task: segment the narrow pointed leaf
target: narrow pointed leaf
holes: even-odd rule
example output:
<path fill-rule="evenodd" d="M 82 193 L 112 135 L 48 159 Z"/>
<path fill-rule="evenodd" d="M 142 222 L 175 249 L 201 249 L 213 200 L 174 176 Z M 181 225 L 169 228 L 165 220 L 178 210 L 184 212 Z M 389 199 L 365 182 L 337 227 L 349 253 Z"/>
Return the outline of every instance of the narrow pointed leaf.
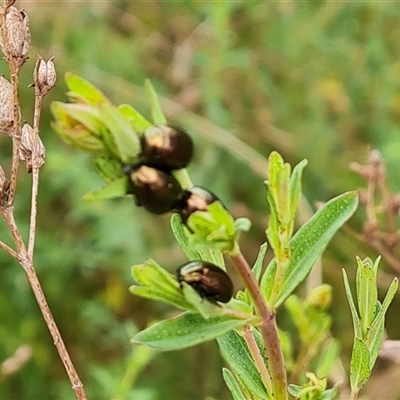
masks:
<path fill-rule="evenodd" d="M 235 331 L 230 331 L 230 332 L 219 338 L 217 340 L 222 355 L 235 373 L 242 384 L 249 392 L 262 399 L 268 399 L 268 395 L 248 348 L 243 338 Z"/>
<path fill-rule="evenodd" d="M 195 289 L 185 282 L 182 282 L 182 291 L 185 298 L 193 307 L 193 309 L 201 315 L 204 319 L 208 319 L 215 316 L 222 315 L 224 312 L 222 308 L 218 305 L 205 299 L 203 299 Z"/>
<path fill-rule="evenodd" d="M 103 104 L 101 107 L 101 117 L 109 130 L 115 142 L 120 159 L 127 164 L 133 164 L 137 159 L 137 157 L 140 152 L 140 146 L 139 139 L 136 133 L 133 129 L 128 119 L 115 107 L 109 104 Z"/>
<path fill-rule="evenodd" d="M 173 306 L 179 309 L 184 310 L 188 310 L 195 311 L 195 308 L 190 304 L 182 297 L 164 291 L 158 288 L 152 287 L 131 285 L 129 288 L 130 293 L 137 296 L 151 300 L 160 301 Z"/>
<path fill-rule="evenodd" d="M 370 376 L 369 361 L 369 352 L 367 347 L 364 341 L 357 337 L 355 337 L 351 359 L 350 370 L 350 380 L 351 384 L 352 392 L 356 392 L 364 386 Z"/>
<path fill-rule="evenodd" d="M 373 365 L 378 355 L 381 344 L 382 343 L 384 327 L 384 319 L 388 308 L 397 292 L 398 286 L 398 280 L 396 277 L 392 282 L 389 288 L 381 307 L 380 306 L 376 316 L 370 328 L 367 338 L 367 342 L 368 346 L 371 350 L 371 358 L 373 362 L 372 366 Z"/>
<path fill-rule="evenodd" d="M 121 178 L 123 178 L 126 187 L 125 194 L 127 190 L 127 178 L 122 172 L 122 165 L 120 160 L 114 158 L 108 157 L 98 157 L 93 160 L 94 166 L 101 178 L 110 183 Z"/>
<path fill-rule="evenodd" d="M 190 246 L 188 236 L 186 233 L 180 217 L 178 214 L 172 214 L 170 222 L 172 231 L 179 245 L 189 260 L 195 260 L 200 258 L 199 253 Z"/>
<path fill-rule="evenodd" d="M 252 272 L 258 282 L 260 278 L 262 271 L 264 259 L 268 248 L 268 244 L 267 243 L 263 243 L 260 247 L 260 249 L 256 260 L 252 268 Z"/>
<path fill-rule="evenodd" d="M 93 105 L 97 105 L 106 102 L 110 101 L 105 97 L 103 93 L 88 81 L 74 74 L 67 72 L 65 75 L 65 81 L 68 88 L 74 94 L 78 94 L 80 98 L 84 99 L 87 104 Z"/>
<path fill-rule="evenodd" d="M 303 171 L 308 162 L 307 160 L 303 160 L 298 164 L 297 164 L 293 170 L 292 174 L 290 178 L 290 209 L 291 219 L 294 219 L 298 206 L 299 201 L 301 194 L 301 187 L 302 177 Z"/>
<path fill-rule="evenodd" d="M 236 380 L 234 376 L 230 370 L 226 368 L 223 368 L 223 377 L 226 384 L 228 388 L 231 393 L 234 400 L 246 400 L 246 398 L 243 393 L 238 382 Z"/>
<path fill-rule="evenodd" d="M 135 344 L 144 344 L 162 350 L 175 350 L 187 348 L 204 342 L 212 340 L 234 329 L 247 324 L 246 320 L 233 319 L 232 317 L 224 315 L 210 318 L 206 320 L 199 314 L 190 312 L 186 312 L 172 319 L 162 321 L 140 332 L 133 337 L 131 342 Z"/>
<path fill-rule="evenodd" d="M 57 108 L 63 108 L 67 115 L 74 120 L 78 121 L 94 134 L 99 135 L 104 126 L 103 122 L 101 120 L 100 115 L 98 109 L 92 107 L 85 104 L 73 103 L 69 104 L 62 103 L 58 103 Z M 53 105 L 53 110 L 55 107 Z"/>
<path fill-rule="evenodd" d="M 103 187 L 90 192 L 84 195 L 83 198 L 86 201 L 92 201 L 105 200 L 122 197 L 126 195 L 126 177 L 120 178 L 110 183 Z"/>
<path fill-rule="evenodd" d="M 123 114 L 128 118 L 133 128 L 138 135 L 142 134 L 144 130 L 152 126 L 152 124 L 141 114 L 134 108 L 131 106 L 127 104 L 123 104 L 118 106 L 118 108 L 121 112 Z"/>
<path fill-rule="evenodd" d="M 358 306 L 362 327 L 363 337 L 365 337 L 374 318 L 374 314 L 378 297 L 376 281 L 376 275 L 374 269 L 374 265 L 371 259 L 367 258 L 364 261 L 357 257 L 358 268 L 357 271 L 357 294 Z"/>
<path fill-rule="evenodd" d="M 167 121 L 164 113 L 161 106 L 159 98 L 150 80 L 147 79 L 145 82 L 145 90 L 150 103 L 151 108 L 151 112 L 154 124 L 157 125 L 166 125 Z"/>
<path fill-rule="evenodd" d="M 354 302 L 352 293 L 348 279 L 346 271 L 343 269 L 342 270 L 344 280 L 346 296 L 349 304 L 353 322 L 354 332 L 354 336 L 357 337 L 362 337 L 362 333 L 361 322 Z"/>
<path fill-rule="evenodd" d="M 136 265 L 132 267 L 132 275 L 134 279 L 139 285 L 135 285 L 131 286 L 130 291 L 135 294 L 148 298 L 161 301 L 174 305 L 179 308 L 184 309 L 193 309 L 193 307 L 184 297 L 177 279 L 171 274 L 160 266 L 153 260 L 147 260 L 145 264 Z"/>

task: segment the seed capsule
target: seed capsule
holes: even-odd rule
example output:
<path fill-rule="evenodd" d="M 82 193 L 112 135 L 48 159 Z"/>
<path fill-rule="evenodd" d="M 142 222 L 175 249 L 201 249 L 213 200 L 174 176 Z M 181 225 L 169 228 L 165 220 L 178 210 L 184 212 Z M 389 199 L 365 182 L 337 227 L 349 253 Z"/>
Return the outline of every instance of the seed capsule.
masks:
<path fill-rule="evenodd" d="M 191 214 L 197 211 L 207 211 L 207 206 L 220 199 L 213 193 L 208 190 L 203 188 L 199 186 L 194 186 L 189 189 L 183 191 L 180 197 L 180 199 L 176 208 L 177 211 L 181 217 L 183 223 L 187 224 L 186 223 Z"/>
<path fill-rule="evenodd" d="M 141 137 L 142 156 L 145 164 L 151 166 L 167 171 L 184 168 L 188 165 L 192 158 L 193 154 L 193 143 L 189 135 L 180 128 L 164 126 L 160 125 L 161 126 L 153 126 L 147 129 Z"/>
<path fill-rule="evenodd" d="M 133 194 L 135 197 L 138 205 L 155 214 L 162 214 L 170 211 L 174 209 L 182 190 L 178 182 L 173 176 L 166 172 L 144 165 L 138 167 L 132 166 L 125 166 L 123 172 L 129 176 L 129 185 L 128 192 Z"/>
<path fill-rule="evenodd" d="M 185 282 L 195 289 L 200 296 L 214 302 L 217 301 L 227 303 L 232 298 L 233 292 L 233 284 L 230 278 L 224 270 L 213 264 L 205 261 L 197 260 L 185 263 L 181 267 L 177 269 L 176 274 L 177 278 L 180 283 Z"/>

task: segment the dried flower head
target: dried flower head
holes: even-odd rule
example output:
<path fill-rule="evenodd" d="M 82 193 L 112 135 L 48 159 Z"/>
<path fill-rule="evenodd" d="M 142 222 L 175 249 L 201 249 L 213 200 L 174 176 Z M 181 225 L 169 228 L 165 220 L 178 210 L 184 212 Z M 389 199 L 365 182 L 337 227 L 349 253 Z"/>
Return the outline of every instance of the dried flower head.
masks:
<path fill-rule="evenodd" d="M 40 168 L 44 164 L 45 160 L 45 148 L 39 136 L 35 133 L 33 129 L 29 124 L 25 122 L 22 128 L 21 133 L 21 143 L 19 157 L 21 161 L 25 164 L 29 173 L 31 172 L 33 168 Z"/>
<path fill-rule="evenodd" d="M 37 60 L 33 75 L 34 81 L 34 85 L 39 94 L 43 96 L 50 90 L 54 87 L 56 80 L 56 74 L 55 67 L 53 61 L 56 56 L 53 56 L 46 62 L 40 55 Z"/>
<path fill-rule="evenodd" d="M 30 38 L 29 19 L 27 14 L 23 9 L 19 10 L 14 7 L 9 7 L 6 16 L 6 37 L 0 36 L 0 45 L 7 61 L 14 62 L 18 70 L 20 69 L 27 59 L 30 46 Z"/>
<path fill-rule="evenodd" d="M 10 135 L 11 135 L 13 127 L 13 91 L 11 83 L 2 75 L 0 75 L 0 130 Z"/>

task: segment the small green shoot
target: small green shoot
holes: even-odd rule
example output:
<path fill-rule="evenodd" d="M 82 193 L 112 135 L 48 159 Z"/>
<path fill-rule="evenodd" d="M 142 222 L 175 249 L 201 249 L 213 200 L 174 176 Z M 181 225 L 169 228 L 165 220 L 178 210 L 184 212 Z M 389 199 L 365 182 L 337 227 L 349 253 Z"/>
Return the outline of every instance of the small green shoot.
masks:
<path fill-rule="evenodd" d="M 358 305 L 358 312 L 355 304 L 347 275 L 344 269 L 343 274 L 346 294 L 350 307 L 355 334 L 350 366 L 350 379 L 352 395 L 352 399 L 356 399 L 361 388 L 365 385 L 369 378 L 376 361 L 383 338 L 384 324 L 384 318 L 387 310 L 394 297 L 398 287 L 398 279 L 395 277 L 390 286 L 382 304 L 378 301 L 376 276 L 380 257 L 373 263 L 371 259 L 367 258 L 363 260 L 357 257 L 356 293 L 356 297 Z"/>

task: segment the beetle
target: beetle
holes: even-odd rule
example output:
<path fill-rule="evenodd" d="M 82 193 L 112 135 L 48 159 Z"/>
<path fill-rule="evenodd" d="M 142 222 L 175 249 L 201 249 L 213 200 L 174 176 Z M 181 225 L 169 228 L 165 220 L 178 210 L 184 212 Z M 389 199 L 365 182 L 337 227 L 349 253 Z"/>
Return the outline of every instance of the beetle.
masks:
<path fill-rule="evenodd" d="M 161 214 L 174 210 L 182 192 L 182 188 L 178 182 L 172 175 L 167 172 L 145 165 L 136 166 L 127 165 L 123 167 L 123 171 L 128 177 L 128 188 L 127 192 L 134 195 L 138 206 L 142 206 L 147 210 L 155 214 Z"/>
<path fill-rule="evenodd" d="M 197 211 L 206 211 L 208 206 L 209 205 L 219 200 L 215 194 L 208 190 L 202 187 L 198 186 L 192 186 L 191 188 L 183 191 L 177 204 L 175 211 L 177 211 L 181 218 L 183 223 L 186 224 L 187 221 L 191 214 Z"/>
<path fill-rule="evenodd" d="M 141 156 L 144 164 L 151 166 L 167 171 L 184 168 L 188 165 L 192 158 L 194 150 L 194 146 L 191 138 L 183 129 L 164 125 L 156 125 L 146 129 L 140 138 L 141 144 Z"/>
<path fill-rule="evenodd" d="M 182 287 L 182 282 L 189 284 L 201 297 L 213 302 L 219 301 L 220 302 L 225 303 L 229 302 L 232 297 L 234 288 L 232 281 L 228 275 L 224 270 L 212 263 L 200 260 L 196 260 L 185 263 L 176 270 L 176 276 Z"/>

